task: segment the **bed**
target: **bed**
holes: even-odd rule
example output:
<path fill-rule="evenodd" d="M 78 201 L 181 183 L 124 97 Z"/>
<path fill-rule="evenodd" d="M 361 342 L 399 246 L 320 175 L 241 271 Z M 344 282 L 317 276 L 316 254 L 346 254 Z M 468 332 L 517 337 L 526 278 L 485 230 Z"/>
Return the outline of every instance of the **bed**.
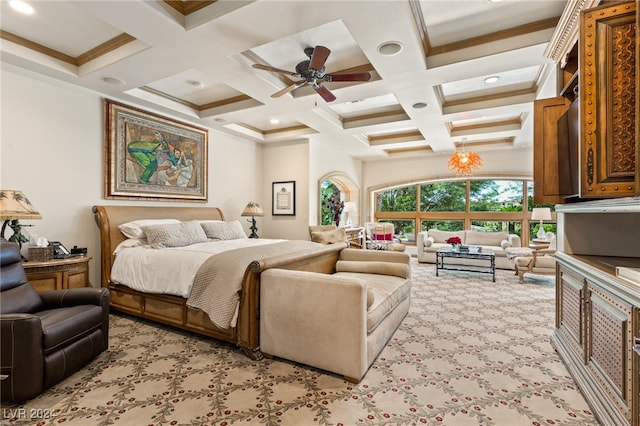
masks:
<path fill-rule="evenodd" d="M 152 293 L 136 290 L 112 280 L 112 270 L 116 257 L 113 252 L 128 238 L 122 234 L 119 225 L 136 220 L 173 218 L 181 221 L 206 220 L 225 221 L 223 212 L 217 207 L 177 207 L 119 206 L 96 205 L 93 210 L 100 233 L 101 245 L 101 286 L 110 289 L 110 305 L 112 310 L 126 313 L 235 344 L 253 359 L 262 359 L 259 341 L 259 319 L 260 312 L 259 301 L 260 275 L 262 271 L 275 267 L 287 269 L 332 273 L 340 251 L 347 247 L 346 243 L 328 245 L 306 242 L 303 250 L 296 246 L 294 251 L 288 252 L 282 249 L 272 256 L 264 256 L 251 260 L 244 256 L 246 262 L 239 267 L 242 278 L 237 296 L 238 303 L 233 325 L 226 327 L 216 326 L 206 312 L 188 305 L 186 297 L 159 293 Z M 303 241 L 291 242 L 300 245 Z"/>

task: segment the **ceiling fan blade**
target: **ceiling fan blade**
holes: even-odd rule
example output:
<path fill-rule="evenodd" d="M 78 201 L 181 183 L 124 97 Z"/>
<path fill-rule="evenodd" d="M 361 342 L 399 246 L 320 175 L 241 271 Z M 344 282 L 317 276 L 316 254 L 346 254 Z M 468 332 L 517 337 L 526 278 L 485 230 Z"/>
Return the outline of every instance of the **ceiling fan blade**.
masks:
<path fill-rule="evenodd" d="M 343 81 L 369 81 L 371 78 L 371 74 L 368 72 L 355 72 L 351 73 L 343 73 L 327 74 L 322 78 L 326 81 L 334 81 L 338 82 Z"/>
<path fill-rule="evenodd" d="M 317 84 L 313 86 L 314 90 L 327 102 L 331 102 L 335 100 L 336 98 L 331 92 L 331 91 L 324 86 L 320 84 Z"/>
<path fill-rule="evenodd" d="M 294 76 L 300 76 L 295 72 L 291 71 L 277 68 L 266 65 L 260 64 L 253 64 L 252 67 L 257 69 L 275 72 L 287 75 Z"/>
<path fill-rule="evenodd" d="M 315 46 L 312 56 L 311 56 L 308 69 L 317 71 L 321 70 L 328 57 L 331 52 L 327 47 L 323 46 Z"/>
<path fill-rule="evenodd" d="M 288 93 L 298 88 L 303 86 L 306 82 L 307 81 L 303 80 L 294 83 L 275 93 L 271 95 L 271 97 L 276 98 Z"/>

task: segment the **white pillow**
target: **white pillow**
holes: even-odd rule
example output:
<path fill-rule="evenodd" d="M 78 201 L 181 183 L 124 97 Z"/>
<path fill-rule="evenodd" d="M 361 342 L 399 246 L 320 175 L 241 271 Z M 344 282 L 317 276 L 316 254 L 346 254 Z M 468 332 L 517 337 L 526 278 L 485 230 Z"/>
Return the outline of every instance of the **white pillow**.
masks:
<path fill-rule="evenodd" d="M 156 225 L 159 224 L 180 223 L 180 221 L 176 219 L 142 219 L 125 223 L 118 226 L 123 235 L 124 235 L 128 238 L 135 239 L 142 239 L 146 238 L 144 233 L 142 229 L 142 226 Z"/>
<path fill-rule="evenodd" d="M 241 239 L 248 238 L 243 229 L 241 223 L 237 220 L 229 222 L 221 221 L 213 221 L 199 222 L 206 235 L 209 239 L 224 240 Z"/>
<path fill-rule="evenodd" d="M 127 239 L 123 241 L 116 247 L 116 248 L 112 254 L 117 256 L 117 255 L 125 249 L 130 248 L 136 247 L 140 247 L 146 245 L 146 240 L 142 239 Z"/>
<path fill-rule="evenodd" d="M 207 237 L 203 229 L 197 221 L 141 226 L 146 236 L 148 242 L 153 248 L 172 247 L 181 247 L 207 241 Z"/>

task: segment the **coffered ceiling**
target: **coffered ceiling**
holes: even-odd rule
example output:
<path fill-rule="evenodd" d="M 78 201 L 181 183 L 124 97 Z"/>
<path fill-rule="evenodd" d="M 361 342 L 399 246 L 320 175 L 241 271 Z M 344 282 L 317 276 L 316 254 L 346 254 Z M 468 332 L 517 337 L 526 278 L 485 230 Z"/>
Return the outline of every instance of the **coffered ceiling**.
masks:
<path fill-rule="evenodd" d="M 28 16 L 15 11 L 7 0 L 1 0 L 1 52 L 2 64 L 20 72 L 41 74 L 168 115 L 264 144 L 309 138 L 319 140 L 363 160 L 450 152 L 462 144 L 475 150 L 531 148 L 533 136 L 533 102 L 547 78 L 555 78 L 553 61 L 545 57 L 545 50 L 567 2 L 559 0 L 445 0 L 363 0 L 321 1 L 317 0 L 117 1 L 28 1 L 34 12 Z M 327 73 L 369 71 L 372 77 L 368 82 L 329 82 L 324 84 L 338 99 L 327 104 L 308 84 L 279 97 L 271 97 L 300 78 L 253 68 L 256 63 L 294 72 L 298 63 L 308 59 L 303 49 L 318 45 L 332 50 L 325 64 Z M 497 77 L 497 81 L 486 82 L 487 77 Z"/>

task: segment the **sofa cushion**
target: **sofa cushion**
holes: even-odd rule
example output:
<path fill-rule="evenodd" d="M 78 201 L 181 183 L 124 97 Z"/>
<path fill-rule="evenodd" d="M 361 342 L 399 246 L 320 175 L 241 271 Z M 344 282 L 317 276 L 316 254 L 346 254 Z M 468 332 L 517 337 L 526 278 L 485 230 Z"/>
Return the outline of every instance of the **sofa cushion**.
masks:
<path fill-rule="evenodd" d="M 428 236 L 433 238 L 435 243 L 446 243 L 446 240 L 452 237 L 456 236 L 460 238 L 463 244 L 469 243 L 465 239 L 465 231 L 441 231 L 434 229 L 428 230 Z"/>
<path fill-rule="evenodd" d="M 508 233 L 503 231 L 497 232 L 486 232 L 470 231 L 466 231 L 466 237 L 465 244 L 471 245 L 490 246 L 501 247 L 502 240 L 508 240 Z"/>
<path fill-rule="evenodd" d="M 401 301 L 410 296 L 411 286 L 411 280 L 394 276 L 351 272 L 338 272 L 333 276 L 340 276 L 358 279 L 362 280 L 367 283 L 367 299 L 373 298 L 372 304 L 367 303 L 368 307 L 367 316 L 367 333 L 373 332 L 396 307 Z"/>

